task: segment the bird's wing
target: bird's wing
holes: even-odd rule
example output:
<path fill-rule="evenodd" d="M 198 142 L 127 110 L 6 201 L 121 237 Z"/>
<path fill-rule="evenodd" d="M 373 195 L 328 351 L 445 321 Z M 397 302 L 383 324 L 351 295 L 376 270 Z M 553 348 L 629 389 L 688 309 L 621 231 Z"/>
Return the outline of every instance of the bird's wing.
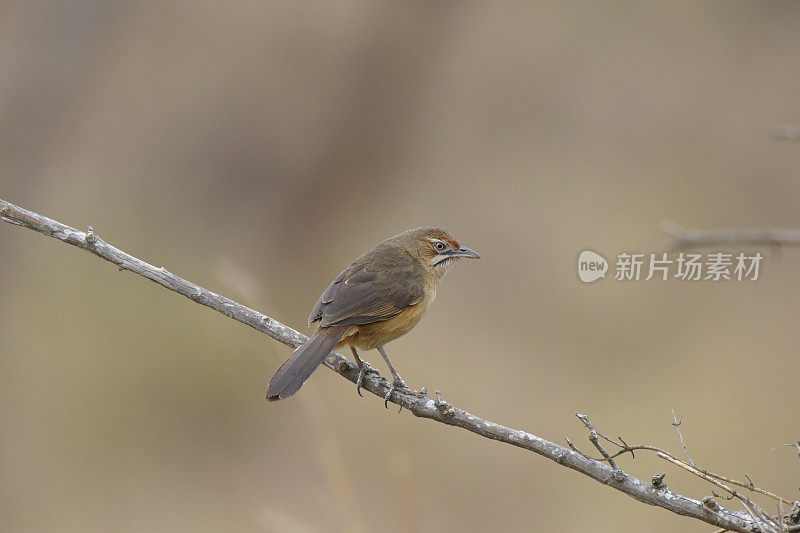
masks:
<path fill-rule="evenodd" d="M 365 255 L 358 259 L 338 275 L 322 294 L 309 315 L 309 324 L 318 321 L 322 327 L 345 325 L 360 325 L 389 319 L 422 300 L 424 296 L 424 276 L 417 261 L 401 250 L 384 248 L 376 254 Z"/>

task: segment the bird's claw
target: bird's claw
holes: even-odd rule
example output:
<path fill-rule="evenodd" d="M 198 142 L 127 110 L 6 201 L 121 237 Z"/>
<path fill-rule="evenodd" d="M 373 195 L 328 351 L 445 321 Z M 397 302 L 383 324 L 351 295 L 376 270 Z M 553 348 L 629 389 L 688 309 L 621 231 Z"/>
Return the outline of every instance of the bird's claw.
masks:
<path fill-rule="evenodd" d="M 358 377 L 356 383 L 357 388 L 357 392 L 359 396 L 363 397 L 363 394 L 360 392 L 363 385 L 363 378 L 366 373 L 374 373 L 379 374 L 379 372 L 365 361 L 364 361 L 362 365 L 358 365 L 359 371 Z"/>
<path fill-rule="evenodd" d="M 400 389 L 403 390 L 410 390 L 409 386 L 401 379 L 399 378 L 392 381 L 389 388 L 384 396 L 385 402 L 385 408 L 389 409 L 388 408 L 388 402 L 390 401 L 392 393 L 396 390 Z"/>

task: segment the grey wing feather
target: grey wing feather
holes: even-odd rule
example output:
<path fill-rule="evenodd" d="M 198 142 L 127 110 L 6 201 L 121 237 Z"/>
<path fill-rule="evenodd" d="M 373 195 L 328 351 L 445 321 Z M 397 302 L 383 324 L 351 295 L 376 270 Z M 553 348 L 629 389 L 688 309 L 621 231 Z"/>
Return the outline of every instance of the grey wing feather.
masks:
<path fill-rule="evenodd" d="M 357 260 L 346 269 L 330 284 L 317 301 L 309 317 L 309 324 L 318 321 L 322 327 L 365 324 L 392 318 L 409 306 L 418 303 L 424 296 L 424 277 L 413 259 L 401 251 L 383 249 L 379 266 L 385 273 L 381 278 L 364 267 L 363 260 Z"/>

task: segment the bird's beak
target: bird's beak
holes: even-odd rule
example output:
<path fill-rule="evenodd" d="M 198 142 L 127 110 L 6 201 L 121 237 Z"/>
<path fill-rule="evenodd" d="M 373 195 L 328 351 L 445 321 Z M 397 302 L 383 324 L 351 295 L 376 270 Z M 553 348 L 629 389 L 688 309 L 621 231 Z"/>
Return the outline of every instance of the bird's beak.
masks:
<path fill-rule="evenodd" d="M 457 250 L 453 250 L 449 255 L 456 257 L 460 257 L 477 259 L 481 257 L 478 253 L 471 249 L 466 247 L 462 247 Z"/>

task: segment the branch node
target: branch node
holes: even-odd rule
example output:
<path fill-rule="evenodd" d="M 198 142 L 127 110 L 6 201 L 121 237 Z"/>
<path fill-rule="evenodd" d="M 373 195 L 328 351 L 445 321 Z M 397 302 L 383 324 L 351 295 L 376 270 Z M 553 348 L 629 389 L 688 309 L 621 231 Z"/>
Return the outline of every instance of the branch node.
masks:
<path fill-rule="evenodd" d="M 619 440 L 623 445 L 623 451 L 619 453 L 631 452 L 632 459 L 635 459 L 635 453 L 632 447 L 627 444 L 620 435 L 618 438 Z"/>
<path fill-rule="evenodd" d="M 658 475 L 654 475 L 652 478 L 652 485 L 656 488 L 661 488 L 666 486 L 666 485 L 663 481 L 667 473 L 663 473 Z"/>
<path fill-rule="evenodd" d="M 95 234 L 92 226 L 89 226 L 87 232 L 85 236 L 85 241 L 86 243 L 91 245 L 95 243 L 96 241 L 96 236 Z"/>
<path fill-rule="evenodd" d="M 613 472 L 613 476 L 614 480 L 618 483 L 620 483 L 624 482 L 627 478 L 627 474 L 619 468 L 615 468 Z"/>
<path fill-rule="evenodd" d="M 800 522 L 800 501 L 794 501 L 793 504 L 792 509 L 788 517 L 792 524 L 796 524 L 796 523 Z"/>
<path fill-rule="evenodd" d="M 452 405 L 445 402 L 436 402 L 436 406 L 437 410 L 441 413 L 443 417 L 448 419 L 455 416 L 455 410 Z"/>
<path fill-rule="evenodd" d="M 704 507 L 711 511 L 718 511 L 720 508 L 720 506 L 714 497 L 710 496 L 705 496 L 702 501 Z"/>
<path fill-rule="evenodd" d="M 455 416 L 456 412 L 453 406 L 447 402 L 441 399 L 441 393 L 437 388 L 435 391 L 436 399 L 434 403 L 437 410 L 444 418 L 449 419 Z"/>

